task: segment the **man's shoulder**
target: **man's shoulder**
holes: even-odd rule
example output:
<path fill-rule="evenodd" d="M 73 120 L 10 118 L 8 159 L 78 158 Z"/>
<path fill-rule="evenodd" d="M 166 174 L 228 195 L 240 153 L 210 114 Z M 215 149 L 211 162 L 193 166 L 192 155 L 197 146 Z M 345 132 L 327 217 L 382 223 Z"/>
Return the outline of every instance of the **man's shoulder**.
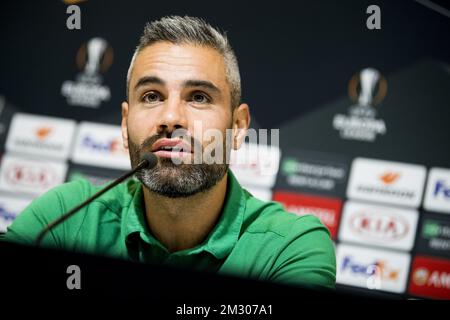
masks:
<path fill-rule="evenodd" d="M 83 199 L 95 189 L 95 186 L 85 179 L 78 179 L 66 182 L 51 189 L 45 193 L 37 199 L 44 199 L 50 196 L 57 196 L 61 197 L 74 199 L 79 200 Z"/>
<path fill-rule="evenodd" d="M 81 202 L 86 199 L 88 195 L 92 192 L 94 186 L 86 180 L 82 179 L 79 179 L 68 182 L 66 182 L 51 189 L 41 195 L 34 200 L 29 206 L 33 208 L 40 208 L 53 209 L 58 208 L 61 210 L 70 209 L 73 205 Z"/>
<path fill-rule="evenodd" d="M 265 233 L 269 232 L 277 234 L 281 237 L 285 237 L 292 236 L 297 237 L 303 234 L 314 230 L 315 229 L 327 230 L 321 221 L 317 217 L 308 214 L 300 216 L 290 212 L 286 211 L 282 204 L 275 201 L 264 201 L 254 197 L 250 193 L 247 198 L 247 206 L 249 213 L 253 215 L 246 231 L 253 233 Z"/>
<path fill-rule="evenodd" d="M 94 185 L 86 179 L 78 179 L 64 183 L 51 189 L 39 197 L 32 201 L 30 205 L 18 216 L 16 220 L 20 220 L 34 216 L 43 223 L 48 223 L 58 218 L 66 212 L 85 201 L 107 185 L 109 182 L 102 185 Z M 121 212 L 124 207 L 128 207 L 138 187 L 139 182 L 132 180 L 116 186 L 102 195 L 80 210 L 71 220 L 78 219 L 83 219 L 83 213 L 95 211 L 102 212 L 108 211 L 117 214 Z"/>
<path fill-rule="evenodd" d="M 52 201 L 59 201 L 63 209 L 69 209 L 81 203 L 111 183 L 110 181 L 101 185 L 95 185 L 85 179 L 81 178 L 60 185 L 52 189 L 37 199 L 41 202 Z M 124 183 L 120 184 L 109 190 L 98 198 L 93 200 L 92 204 L 102 204 L 109 207 L 113 211 L 119 210 L 124 206 L 128 206 L 133 197 L 135 192 L 139 186 L 138 182 L 132 179 Z"/>
<path fill-rule="evenodd" d="M 60 185 L 48 191 L 30 203 L 17 217 L 11 226 L 8 227 L 8 231 L 6 235 L 7 240 L 29 243 L 33 242 L 37 235 L 44 227 L 87 199 L 106 185 L 96 186 L 83 179 L 78 179 Z M 68 238 L 73 240 L 83 224 L 97 224 L 101 219 L 110 220 L 120 220 L 123 208 L 127 208 L 132 200 L 136 190 L 139 186 L 138 182 L 130 180 L 126 183 L 119 185 L 108 191 L 97 199 L 78 211 L 77 213 L 70 218 L 69 223 L 64 223 L 62 227 L 54 229 L 55 241 L 50 246 L 56 245 L 63 246 Z M 53 239 L 50 236 L 45 239 Z"/>
<path fill-rule="evenodd" d="M 335 281 L 335 256 L 333 244 L 328 230 L 317 217 L 310 215 L 299 215 L 286 211 L 280 203 L 273 201 L 262 201 L 248 194 L 246 204 L 246 216 L 244 220 L 244 234 L 241 239 L 251 240 L 243 241 L 239 247 L 244 253 L 248 260 L 252 261 L 252 267 L 250 273 L 256 273 L 258 278 L 282 283 L 321 286 L 333 288 Z M 253 268 L 257 261 L 260 269 Z"/>

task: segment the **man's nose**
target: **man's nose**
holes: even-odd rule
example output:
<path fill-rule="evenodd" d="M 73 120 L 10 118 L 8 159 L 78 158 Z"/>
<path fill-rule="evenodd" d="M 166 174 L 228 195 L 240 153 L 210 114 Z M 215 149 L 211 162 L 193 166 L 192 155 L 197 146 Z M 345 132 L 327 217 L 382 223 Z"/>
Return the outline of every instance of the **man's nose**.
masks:
<path fill-rule="evenodd" d="M 172 132 L 177 129 L 187 129 L 187 121 L 186 116 L 185 107 L 181 99 L 177 98 L 169 98 L 164 105 L 158 118 L 157 127 L 158 133 L 165 132 Z"/>

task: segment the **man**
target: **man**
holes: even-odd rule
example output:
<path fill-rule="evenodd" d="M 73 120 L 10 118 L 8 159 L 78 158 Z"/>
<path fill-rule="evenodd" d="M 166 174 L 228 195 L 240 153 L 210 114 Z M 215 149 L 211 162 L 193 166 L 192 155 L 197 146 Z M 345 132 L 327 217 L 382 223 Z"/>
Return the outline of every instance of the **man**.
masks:
<path fill-rule="evenodd" d="M 138 261 L 180 266 L 231 274 L 258 279 L 296 284 L 315 285 L 332 288 L 335 282 L 335 254 L 328 230 L 313 216 L 300 217 L 284 211 L 281 205 L 273 202 L 265 203 L 255 198 L 241 187 L 225 161 L 195 163 L 196 150 L 200 149 L 203 158 L 209 144 L 225 147 L 223 158 L 227 158 L 231 148 L 238 149 L 243 142 L 250 122 L 249 106 L 240 102 L 240 77 L 236 58 L 226 37 L 201 19 L 175 16 L 164 18 L 147 25 L 132 59 L 127 76 L 127 101 L 122 103 L 122 133 L 125 148 L 129 149 L 132 167 L 136 166 L 143 153 L 151 151 L 159 157 L 156 168 L 141 171 L 136 175 L 139 181 L 131 180 L 114 188 L 47 234 L 41 245 L 123 258 Z M 80 180 L 57 187 L 36 200 L 19 215 L 6 234 L 7 240 L 31 245 L 44 226 L 99 190 L 86 181 Z M 231 134 L 229 142 L 213 141 L 204 134 L 213 129 L 225 135 Z M 200 124 L 201 136 L 194 135 Z"/>

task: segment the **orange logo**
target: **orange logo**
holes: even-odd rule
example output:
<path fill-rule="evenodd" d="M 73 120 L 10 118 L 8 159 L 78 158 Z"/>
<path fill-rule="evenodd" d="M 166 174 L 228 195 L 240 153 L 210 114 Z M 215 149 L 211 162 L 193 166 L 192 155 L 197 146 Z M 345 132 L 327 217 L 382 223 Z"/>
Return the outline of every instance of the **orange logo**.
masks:
<path fill-rule="evenodd" d="M 380 176 L 381 181 L 385 184 L 391 184 L 397 180 L 400 176 L 400 174 L 399 173 L 391 172 L 387 172 Z"/>
<path fill-rule="evenodd" d="M 63 0 L 64 3 L 68 5 L 77 4 L 85 1 L 87 0 Z"/>
<path fill-rule="evenodd" d="M 41 140 L 45 139 L 51 133 L 52 129 L 51 127 L 39 127 L 35 132 L 36 136 Z"/>

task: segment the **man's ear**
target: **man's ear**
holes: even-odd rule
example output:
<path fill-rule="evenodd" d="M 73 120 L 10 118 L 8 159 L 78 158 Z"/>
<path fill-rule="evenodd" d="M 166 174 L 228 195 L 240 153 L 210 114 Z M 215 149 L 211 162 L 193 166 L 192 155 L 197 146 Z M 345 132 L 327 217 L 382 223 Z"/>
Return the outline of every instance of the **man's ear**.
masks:
<path fill-rule="evenodd" d="M 124 101 L 121 105 L 122 111 L 122 115 L 121 128 L 123 143 L 124 148 L 128 150 L 128 137 L 127 122 L 129 105 L 128 102 Z"/>
<path fill-rule="evenodd" d="M 241 146 L 247 134 L 247 131 L 249 127 L 251 118 L 250 117 L 249 106 L 245 103 L 238 106 L 233 112 L 233 143 L 232 145 L 234 150 L 238 150 Z"/>

